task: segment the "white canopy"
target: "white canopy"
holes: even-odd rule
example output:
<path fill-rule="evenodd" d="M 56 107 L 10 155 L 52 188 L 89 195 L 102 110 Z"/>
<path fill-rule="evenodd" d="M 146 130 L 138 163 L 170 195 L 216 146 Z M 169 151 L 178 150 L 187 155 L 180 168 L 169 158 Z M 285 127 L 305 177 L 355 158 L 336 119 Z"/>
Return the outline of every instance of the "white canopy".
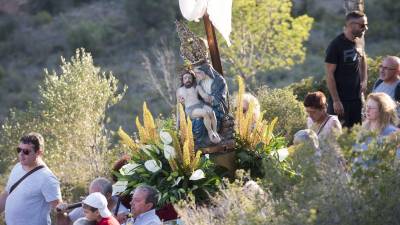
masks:
<path fill-rule="evenodd" d="M 231 45 L 229 37 L 231 30 L 231 18 L 232 4 L 232 0 L 179 0 L 180 9 L 184 18 L 190 21 L 194 21 L 198 22 L 201 17 L 207 12 L 211 21 L 214 26 L 221 34 L 226 41 L 229 47 Z"/>

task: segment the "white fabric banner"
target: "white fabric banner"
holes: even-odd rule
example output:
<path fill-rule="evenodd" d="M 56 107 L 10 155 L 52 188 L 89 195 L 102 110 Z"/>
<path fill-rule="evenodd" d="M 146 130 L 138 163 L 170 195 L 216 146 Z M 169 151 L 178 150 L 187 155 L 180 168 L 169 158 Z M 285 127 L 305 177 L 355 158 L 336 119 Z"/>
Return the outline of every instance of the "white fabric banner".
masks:
<path fill-rule="evenodd" d="M 201 17 L 207 12 L 209 16 L 210 20 L 214 26 L 221 34 L 226 41 L 229 47 L 231 45 L 229 37 L 232 28 L 231 27 L 232 0 L 179 0 L 179 4 L 181 12 L 184 18 L 190 21 L 194 21 L 198 22 Z"/>

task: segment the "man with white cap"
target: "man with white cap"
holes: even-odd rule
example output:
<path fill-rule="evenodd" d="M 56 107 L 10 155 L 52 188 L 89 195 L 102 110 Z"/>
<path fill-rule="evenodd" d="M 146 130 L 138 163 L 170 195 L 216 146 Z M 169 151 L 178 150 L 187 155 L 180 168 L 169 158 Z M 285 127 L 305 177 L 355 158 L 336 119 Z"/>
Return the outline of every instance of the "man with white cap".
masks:
<path fill-rule="evenodd" d="M 92 181 L 89 187 L 89 194 L 96 192 L 102 193 L 106 198 L 108 203 L 108 207 L 111 212 L 114 213 L 115 218 L 121 223 L 122 223 L 126 220 L 126 216 L 129 214 L 129 210 L 122 204 L 118 202 L 118 197 L 113 195 L 113 191 L 112 182 L 106 178 L 102 177 L 98 177 Z M 80 218 L 84 218 L 85 216 L 82 207 L 79 207 L 74 209 L 70 212 L 68 214 L 64 214 L 58 215 L 57 220 L 57 225 L 71 225 Z M 59 205 L 59 207 L 62 212 L 66 212 L 66 209 L 68 205 L 67 203 Z"/>
<path fill-rule="evenodd" d="M 107 206 L 107 200 L 104 195 L 99 192 L 94 192 L 85 198 L 82 202 L 82 207 L 84 211 L 85 217 L 90 221 L 97 221 L 96 225 L 120 225 L 120 224 L 112 215 L 110 211 Z"/>

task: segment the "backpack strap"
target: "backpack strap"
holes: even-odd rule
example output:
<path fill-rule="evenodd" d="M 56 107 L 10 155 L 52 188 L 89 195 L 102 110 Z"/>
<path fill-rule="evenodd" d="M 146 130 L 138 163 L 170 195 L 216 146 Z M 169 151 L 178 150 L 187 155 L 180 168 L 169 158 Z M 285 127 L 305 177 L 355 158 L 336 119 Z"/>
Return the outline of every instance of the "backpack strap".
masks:
<path fill-rule="evenodd" d="M 33 169 L 20 178 L 17 182 L 12 185 L 8 194 L 11 194 L 12 191 L 26 178 L 30 175 L 39 170 L 40 169 L 44 168 L 44 166 L 43 165 L 39 165 L 41 166 L 38 166 Z"/>
<path fill-rule="evenodd" d="M 114 215 L 117 216 L 118 215 L 119 207 L 120 209 L 121 200 L 119 196 L 117 196 L 118 198 L 117 199 L 117 203 L 114 211 Z"/>
<path fill-rule="evenodd" d="M 373 89 L 375 89 L 384 81 L 382 79 L 378 79 L 374 84 Z"/>
<path fill-rule="evenodd" d="M 395 89 L 395 95 L 394 98 L 395 96 L 395 101 L 398 102 L 400 102 L 400 82 L 398 82 Z"/>

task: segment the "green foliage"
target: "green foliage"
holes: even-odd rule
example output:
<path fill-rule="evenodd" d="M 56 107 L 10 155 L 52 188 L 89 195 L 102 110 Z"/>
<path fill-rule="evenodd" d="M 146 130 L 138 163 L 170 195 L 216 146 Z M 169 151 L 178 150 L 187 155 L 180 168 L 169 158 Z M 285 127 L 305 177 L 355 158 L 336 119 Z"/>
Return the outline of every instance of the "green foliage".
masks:
<path fill-rule="evenodd" d="M 273 137 L 268 144 L 260 143 L 253 149 L 242 139 L 238 136 L 236 136 L 236 145 L 235 149 L 236 157 L 237 169 L 242 169 L 249 172 L 252 179 L 256 179 L 260 178 L 263 179 L 263 183 L 271 192 L 274 197 L 283 195 L 289 185 L 292 185 L 296 180 L 296 173 L 292 170 L 290 161 L 280 159 L 279 155 L 281 151 L 286 149 L 287 143 L 284 137 Z"/>
<path fill-rule="evenodd" d="M 349 170 L 352 171 L 352 187 L 358 190 L 361 196 L 362 202 L 362 207 L 360 207 L 360 224 L 398 224 L 400 221 L 397 216 L 400 211 L 396 200 L 400 197 L 400 192 L 398 188 L 400 184 L 399 177 L 400 171 L 399 164 L 399 160 L 396 156 L 396 152 L 400 143 L 400 137 L 398 132 L 386 137 L 380 137 L 373 133 L 364 131 L 359 127 L 346 132 L 339 138 L 339 142 L 349 163 Z"/>
<path fill-rule="evenodd" d="M 288 90 L 289 88 L 297 98 L 299 101 L 303 102 L 304 99 L 306 95 L 310 92 L 320 91 L 324 93 L 327 97 L 329 93 L 326 84 L 325 79 L 317 79 L 313 77 L 309 77 L 303 79 L 298 82 L 293 83 L 288 86 Z"/>
<path fill-rule="evenodd" d="M 175 26 L 173 22 L 177 19 L 181 18 L 180 9 L 179 11 L 178 1 L 174 0 L 165 0 L 161 1 L 157 0 L 148 0 L 144 1 L 138 0 L 125 0 L 125 4 L 126 14 L 128 18 L 130 25 L 135 28 L 140 35 L 137 41 L 144 41 L 150 43 L 149 41 L 155 41 L 154 37 L 159 37 L 160 33 L 161 34 L 165 35 L 168 31 L 173 30 Z"/>
<path fill-rule="evenodd" d="M 0 64 L 0 83 L 5 76 L 6 76 L 6 72 L 2 66 Z"/>
<path fill-rule="evenodd" d="M 317 91 L 322 91 L 328 98 L 329 92 L 327 87 L 325 78 L 320 79 L 313 77 L 309 77 L 301 80 L 297 82 L 291 84 L 286 88 L 290 89 L 299 101 L 303 101 L 307 93 Z M 379 77 L 379 65 L 381 64 L 384 57 L 377 57 L 375 58 L 368 58 L 368 75 L 367 90 L 367 94 L 371 92 L 374 84 Z"/>
<path fill-rule="evenodd" d="M 141 145 L 136 145 L 134 141 L 121 130 L 119 132 L 122 142 L 130 147 L 132 152 L 131 159 L 128 164 L 123 166 L 120 171 L 115 173 L 118 178 L 117 186 L 122 186 L 121 192 L 125 193 L 129 193 L 142 183 L 156 187 L 161 195 L 158 204 L 159 208 L 169 204 L 173 204 L 181 200 L 185 200 L 190 199 L 199 203 L 208 199 L 210 194 L 217 191 L 221 179 L 214 173 L 214 165 L 207 156 L 200 157 L 201 152 L 192 153 L 193 149 L 189 150 L 187 138 L 183 143 L 179 139 L 186 135 L 180 133 L 179 137 L 176 130 L 168 130 L 160 131 L 160 136 L 163 143 L 157 141 L 154 137 L 144 145 L 143 139 L 141 136 Z"/>
<path fill-rule="evenodd" d="M 57 0 L 36 0 L 32 1 L 27 1 L 26 5 L 24 6 L 26 10 L 34 14 L 38 13 L 42 11 L 46 11 L 54 15 L 63 12 L 72 7 L 77 6 L 84 3 L 88 3 L 92 1 L 93 0 L 65 0 L 61 1 Z"/>
<path fill-rule="evenodd" d="M 106 39 L 111 33 L 109 29 L 103 24 L 90 21 L 81 21 L 80 23 L 71 25 L 67 35 L 67 39 L 69 44 L 72 49 L 80 48 L 84 48 L 93 53 L 94 54 L 99 54 L 102 50 L 101 46 L 106 43 Z"/>
<path fill-rule="evenodd" d="M 250 185 L 243 182 L 243 178 L 231 184 L 226 184 L 226 188 L 221 190 L 219 194 L 212 199 L 212 203 L 207 207 L 201 207 L 188 204 L 183 204 L 178 210 L 184 222 L 188 224 L 286 224 L 290 225 L 307 224 L 359 224 L 359 218 L 363 216 L 357 214 L 361 205 L 356 190 L 353 190 L 347 181 L 345 172 L 339 162 L 333 146 L 324 145 L 321 156 L 316 156 L 316 149 L 310 145 L 305 143 L 300 145 L 292 147 L 290 158 L 294 167 L 299 175 L 295 185 L 285 187 L 285 194 L 281 199 L 272 198 L 269 187 L 260 187 L 254 184 Z"/>
<path fill-rule="evenodd" d="M 296 100 L 296 96 L 287 88 L 281 89 L 272 89 L 265 87 L 263 87 L 258 90 L 256 98 L 260 100 L 261 110 L 265 111 L 264 118 L 268 121 L 272 121 L 276 117 L 278 118 L 278 122 L 276 126 L 276 135 L 283 135 L 289 140 L 293 137 L 294 133 L 300 130 L 305 128 L 306 124 L 306 114 L 302 102 Z"/>
<path fill-rule="evenodd" d="M 2 172 L 16 159 L 15 154 L 13 150 L 18 143 L 19 138 L 22 134 L 32 131 L 42 133 L 45 139 L 45 162 L 60 179 L 63 184 L 79 184 L 87 182 L 96 176 L 103 175 L 108 172 L 108 164 L 116 158 L 117 152 L 110 151 L 110 132 L 105 129 L 105 113 L 107 109 L 118 102 L 123 97 L 118 92 L 118 82 L 112 74 L 101 73 L 99 68 L 94 66 L 91 55 L 80 48 L 70 62 L 62 59 L 61 74 L 45 72 L 45 79 L 39 89 L 40 103 L 32 106 L 25 112 L 13 111 L 2 127 L 1 134 L 1 158 Z"/>
<path fill-rule="evenodd" d="M 232 23 L 232 32 L 230 37 L 232 42 L 232 46 L 222 45 L 221 53 L 223 58 L 227 59 L 232 70 L 231 73 L 235 74 L 239 73 L 243 78 L 248 78 L 254 75 L 258 72 L 280 68 L 289 68 L 296 64 L 303 62 L 305 57 L 305 49 L 302 43 L 308 39 L 309 33 L 312 25 L 313 19 L 305 15 L 295 18 L 291 16 L 292 3 L 288 0 L 262 0 L 258 1 L 254 0 L 237 0 L 233 2 Z"/>
<path fill-rule="evenodd" d="M 400 34 L 400 29 L 398 25 L 400 21 L 400 17 L 398 13 L 400 9 L 400 2 L 393 0 L 370 0 L 365 2 L 366 4 L 366 12 L 368 16 L 369 27 L 368 36 L 371 36 L 371 38 L 376 39 L 382 38 L 389 39 L 389 38 L 396 39 Z"/>
<path fill-rule="evenodd" d="M 244 224 L 254 225 L 261 224 L 282 224 L 282 217 L 278 216 L 275 210 L 277 204 L 273 201 L 268 192 L 264 192 L 262 188 L 253 181 L 251 181 L 245 184 L 245 182 L 248 178 L 242 176 L 232 183 L 225 182 L 226 187 L 221 189 L 219 193 L 211 199 L 211 203 L 209 207 L 205 206 L 197 206 L 189 202 L 182 202 L 180 206 L 176 207 L 181 218 L 186 225 L 200 225 L 223 224 L 235 225 Z"/>
<path fill-rule="evenodd" d="M 368 77 L 367 88 L 367 92 L 371 92 L 373 88 L 374 83 L 376 82 L 379 77 L 379 65 L 381 64 L 384 57 L 376 57 L 375 59 L 371 58 L 368 58 Z"/>
<path fill-rule="evenodd" d="M 34 15 L 33 20 L 35 25 L 38 26 L 51 23 L 52 21 L 52 17 L 50 13 L 46 11 L 41 11 Z"/>
<path fill-rule="evenodd" d="M 0 15 L 0 41 L 4 41 L 11 35 L 12 35 L 17 26 L 16 20 L 13 17 L 5 15 Z"/>
<path fill-rule="evenodd" d="M 0 149 L 2 157 L 0 159 L 0 173 L 5 174 L 11 169 L 10 166 L 14 164 L 17 159 L 17 155 L 14 150 L 17 145 L 18 145 L 19 139 L 23 134 L 32 130 L 36 130 L 38 129 L 35 122 L 40 117 L 30 105 L 26 111 L 10 110 L 10 114 L 6 119 L 1 129 L 0 142 Z"/>
<path fill-rule="evenodd" d="M 192 199 L 199 203 L 203 202 L 209 198 L 209 194 L 216 192 L 220 181 L 220 179 L 214 172 L 214 166 L 208 158 L 202 157 L 199 163 L 199 167 L 205 174 L 205 178 L 197 180 L 189 180 L 190 177 L 178 170 L 174 171 L 170 166 L 167 159 L 164 156 L 164 149 L 160 146 L 154 145 L 147 149 L 148 156 L 144 155 L 145 153 L 134 155 L 130 164 L 138 165 L 134 169 L 134 173 L 128 175 L 116 174 L 118 178 L 119 182 L 124 181 L 128 181 L 125 193 L 129 193 L 139 185 L 144 183 L 156 187 L 161 194 L 158 204 L 159 208 L 169 203 L 173 204 L 183 199 Z M 161 168 L 161 169 L 155 172 L 150 171 L 147 166 L 147 162 L 152 159 L 157 160 Z"/>
<path fill-rule="evenodd" d="M 361 202 L 357 191 L 352 188 L 349 183 L 348 176 L 342 162 L 339 149 L 334 145 L 327 143 L 320 144 L 320 149 L 316 149 L 308 142 L 293 147 L 294 149 L 290 156 L 297 173 L 301 174 L 302 178 L 282 200 L 279 210 L 285 218 L 285 224 L 358 224 L 358 211 Z"/>

